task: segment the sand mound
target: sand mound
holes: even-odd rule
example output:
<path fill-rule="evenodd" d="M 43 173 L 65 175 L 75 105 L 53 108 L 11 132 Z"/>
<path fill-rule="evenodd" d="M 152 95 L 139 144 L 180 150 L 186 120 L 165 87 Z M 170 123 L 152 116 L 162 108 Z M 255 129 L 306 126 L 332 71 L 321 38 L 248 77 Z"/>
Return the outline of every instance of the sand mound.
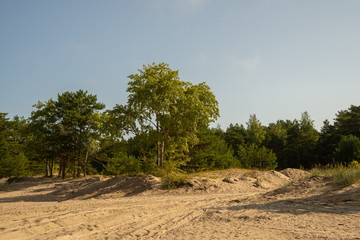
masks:
<path fill-rule="evenodd" d="M 291 168 L 287 168 L 279 172 L 290 178 L 291 179 L 298 179 L 303 177 L 309 174 L 308 173 L 308 172 L 303 170 Z"/>
<path fill-rule="evenodd" d="M 282 173 L 272 170 L 271 171 L 259 172 L 260 177 L 258 179 L 258 181 L 257 181 L 260 186 L 266 189 L 270 189 L 277 188 L 283 185 L 288 182 L 289 182 L 290 179 Z"/>
<path fill-rule="evenodd" d="M 26 191 L 30 193 L 25 197 L 18 196 L 16 200 L 33 201 L 61 201 L 73 199 L 107 198 L 115 198 L 131 196 L 139 194 L 172 194 L 179 195 L 183 194 L 222 193 L 226 193 L 263 192 L 275 189 L 290 181 L 288 177 L 281 173 L 276 171 L 262 171 L 238 169 L 230 169 L 228 170 L 222 170 L 207 172 L 192 176 L 190 175 L 185 184 L 179 185 L 177 189 L 161 189 L 161 179 L 150 175 L 138 175 L 133 177 L 121 176 L 111 178 L 102 176 L 90 176 L 85 178 L 71 179 L 46 178 L 38 177 L 29 177 L 17 179 L 8 186 L 9 190 L 14 191 Z M 47 194 L 39 194 L 40 191 Z M 10 199 L 5 201 L 12 201 Z"/>
<path fill-rule="evenodd" d="M 120 176 L 111 178 L 101 182 L 101 179 L 91 179 L 87 180 L 87 184 L 83 182 L 81 184 L 78 188 L 74 187 L 67 195 L 66 199 L 85 199 L 101 197 L 104 198 L 115 196 L 119 197 L 124 196 L 130 196 L 138 194 L 154 188 L 159 188 L 161 181 L 159 178 L 149 175 L 139 175 L 134 177 Z M 68 187 L 64 187 L 65 189 Z"/>
<path fill-rule="evenodd" d="M 286 185 L 277 189 L 272 192 L 267 193 L 267 195 L 273 195 L 271 196 L 282 195 L 287 197 L 291 196 L 295 198 L 300 197 L 318 195 L 328 191 L 330 191 L 334 189 L 334 185 L 332 180 L 328 177 L 322 176 L 315 176 L 309 178 L 303 179 L 299 179 L 294 181 L 288 185 Z"/>
<path fill-rule="evenodd" d="M 239 169 L 230 169 L 232 170 L 215 171 L 201 174 L 201 176 L 196 176 L 192 177 L 188 180 L 188 184 L 178 189 L 172 191 L 172 193 L 178 194 L 191 193 L 231 193 L 258 192 L 262 192 L 277 188 L 281 186 L 290 181 L 288 177 L 276 171 L 254 171 Z"/>

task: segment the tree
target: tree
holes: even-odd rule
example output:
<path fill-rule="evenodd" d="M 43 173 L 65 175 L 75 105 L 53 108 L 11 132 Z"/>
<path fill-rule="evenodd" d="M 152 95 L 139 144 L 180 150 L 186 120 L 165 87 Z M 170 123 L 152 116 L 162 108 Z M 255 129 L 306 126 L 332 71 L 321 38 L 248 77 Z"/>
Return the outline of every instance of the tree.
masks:
<path fill-rule="evenodd" d="M 96 95 L 87 94 L 87 91 L 80 90 L 76 92 L 66 92 L 58 96 L 57 101 L 50 100 L 44 104 L 40 102 L 36 105 L 37 111 L 32 112 L 32 123 L 40 129 L 36 131 L 34 136 L 41 136 L 42 141 L 46 144 L 44 151 L 55 151 L 59 157 L 60 161 L 60 165 L 59 174 L 64 178 L 68 169 L 73 171 L 73 176 L 79 176 L 81 167 L 85 177 L 89 154 L 97 145 L 95 142 L 100 136 L 99 131 L 101 124 L 101 118 L 99 113 L 106 105 L 98 103 Z"/>
<path fill-rule="evenodd" d="M 24 153 L 24 148 L 22 145 L 19 133 L 18 125 L 20 124 L 20 119 L 15 117 L 15 121 L 11 121 L 6 117 L 7 113 L 0 113 L 0 178 L 7 177 L 18 176 L 26 174 L 29 162 L 27 158 Z"/>
<path fill-rule="evenodd" d="M 342 136 L 337 148 L 335 150 L 335 160 L 339 163 L 344 163 L 348 164 L 352 162 L 354 160 L 359 161 L 360 159 L 360 141 L 358 137 L 351 135 L 347 135 L 349 136 Z"/>
<path fill-rule="evenodd" d="M 347 135 L 352 135 L 357 137 L 360 138 L 360 106 L 356 106 L 352 105 L 348 109 L 343 111 L 339 111 L 337 115 L 336 116 L 334 123 L 335 128 L 338 135 L 346 136 Z"/>
<path fill-rule="evenodd" d="M 61 126 L 58 124 L 56 122 L 54 101 L 51 99 L 43 103 L 39 101 L 37 104 L 32 106 L 37 108 L 37 110 L 32 112 L 30 119 L 29 128 L 30 141 L 28 143 L 29 151 L 27 152 L 31 153 L 32 159 L 36 161 L 43 162 L 45 167 L 45 177 L 52 177 L 55 163 L 61 153 L 60 143 L 60 138 Z"/>
<path fill-rule="evenodd" d="M 240 165 L 245 168 L 249 168 L 270 169 L 274 169 L 277 167 L 276 156 L 273 152 L 265 147 L 264 146 L 260 147 L 252 143 L 252 144 L 245 146 L 241 146 L 238 153 L 240 160 Z"/>
<path fill-rule="evenodd" d="M 324 165 L 332 163 L 334 159 L 335 148 L 336 148 L 340 138 L 336 132 L 335 129 L 334 125 L 331 125 L 329 121 L 325 120 L 323 123 L 323 126 L 319 134 L 319 138 L 317 148 L 317 152 L 318 160 L 319 164 Z"/>
<path fill-rule="evenodd" d="M 186 165 L 186 169 L 194 171 L 202 170 L 217 169 L 223 169 L 231 167 L 235 167 L 237 161 L 233 156 L 233 151 L 221 137 L 217 135 L 217 129 L 211 129 L 205 128 L 198 131 L 197 135 L 199 142 L 191 149 L 189 154 L 191 159 Z"/>
<path fill-rule="evenodd" d="M 295 119 L 294 121 L 290 122 L 289 127 L 287 131 L 287 141 L 285 149 L 285 160 L 287 167 L 298 168 L 302 167 L 307 168 L 312 168 L 317 161 L 316 159 L 317 153 L 316 153 L 318 141 L 318 133 L 314 126 L 314 122 L 310 118 L 307 112 L 304 112 L 301 117 L 301 120 L 299 121 Z"/>
<path fill-rule="evenodd" d="M 279 120 L 275 123 L 270 123 L 268 127 L 266 129 L 266 137 L 263 144 L 267 148 L 272 150 L 276 155 L 279 168 L 286 168 L 287 166 L 285 155 L 285 149 L 287 142 L 287 126 L 288 126 L 287 122 L 286 122 L 282 120 Z"/>
<path fill-rule="evenodd" d="M 234 154 L 237 158 L 238 156 L 239 147 L 245 144 L 246 134 L 246 130 L 243 125 L 234 124 L 236 125 L 230 124 L 225 133 L 225 137 L 224 138 L 227 144 L 231 146 L 234 151 Z"/>
<path fill-rule="evenodd" d="M 205 83 L 194 85 L 188 82 L 184 82 L 179 79 L 178 72 L 170 69 L 168 64 L 164 63 L 157 64 L 153 63 L 152 65 L 143 66 L 143 69 L 139 69 L 139 73 L 130 75 L 130 80 L 127 91 L 129 94 L 127 106 L 117 105 L 110 113 L 112 119 L 113 125 L 121 126 L 125 133 L 131 133 L 137 135 L 154 133 L 154 139 L 156 139 L 156 162 L 159 167 L 163 167 L 165 158 L 179 162 L 183 162 L 187 160 L 185 155 L 189 150 L 189 144 L 192 145 L 196 143 L 196 132 L 199 127 L 206 126 L 213 121 L 219 116 L 218 103 L 210 89 Z"/>
<path fill-rule="evenodd" d="M 111 175 L 120 175 L 124 174 L 135 175 L 141 172 L 141 166 L 139 161 L 133 156 L 129 156 L 125 153 L 124 152 L 120 152 L 119 154 L 108 161 L 107 166 L 105 173 Z"/>
<path fill-rule="evenodd" d="M 61 162 L 60 169 L 62 172 L 62 177 L 66 176 L 65 175 L 66 162 L 72 159 L 73 176 L 79 176 L 80 172 L 78 166 L 81 167 L 85 177 L 89 152 L 92 146 L 93 140 L 99 138 L 100 118 L 99 111 L 103 109 L 105 105 L 97 102 L 97 98 L 96 95 L 87 94 L 87 91 L 80 90 L 76 92 L 66 92 L 58 96 L 58 100 L 55 103 L 55 116 L 62 129 L 63 145 L 65 151 L 65 155 Z"/>
<path fill-rule="evenodd" d="M 256 114 L 251 114 L 250 117 L 249 121 L 245 124 L 247 125 L 246 132 L 247 136 L 246 143 L 249 144 L 254 144 L 258 146 L 260 146 L 265 139 L 266 133 L 265 129 L 264 128 L 261 124 L 261 122 L 257 119 Z"/>
<path fill-rule="evenodd" d="M 317 161 L 316 156 L 317 156 L 316 151 L 319 135 L 318 131 L 315 129 L 314 122 L 315 121 L 311 120 L 310 115 L 306 112 L 305 112 L 301 115 L 300 126 L 301 144 L 302 162 L 302 166 L 306 167 L 307 168 L 312 168 Z"/>

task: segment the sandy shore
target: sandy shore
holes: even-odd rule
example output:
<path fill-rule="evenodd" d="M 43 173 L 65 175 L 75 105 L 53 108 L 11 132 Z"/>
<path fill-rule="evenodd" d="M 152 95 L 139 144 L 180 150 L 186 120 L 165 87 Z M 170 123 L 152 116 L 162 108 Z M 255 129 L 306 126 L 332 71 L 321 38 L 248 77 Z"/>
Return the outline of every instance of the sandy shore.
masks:
<path fill-rule="evenodd" d="M 344 188 L 336 186 L 326 177 L 315 177 L 302 180 L 293 180 L 302 174 L 296 170 L 288 170 L 282 173 L 273 171 L 256 173 L 243 170 L 228 170 L 209 173 L 191 178 L 191 184 L 175 190 L 161 190 L 159 179 L 151 176 L 105 178 L 100 176 L 90 177 L 86 179 L 67 180 L 35 178 L 27 178 L 3 187 L 0 193 L 0 239 L 360 239 L 360 183 Z"/>

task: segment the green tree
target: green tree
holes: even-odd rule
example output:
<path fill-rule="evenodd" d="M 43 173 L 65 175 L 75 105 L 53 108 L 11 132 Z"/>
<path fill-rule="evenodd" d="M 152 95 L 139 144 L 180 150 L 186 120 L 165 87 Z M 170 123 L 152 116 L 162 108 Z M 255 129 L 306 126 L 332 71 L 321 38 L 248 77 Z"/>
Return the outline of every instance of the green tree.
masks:
<path fill-rule="evenodd" d="M 19 118 L 15 118 L 14 121 L 11 121 L 6 117 L 7 113 L 0 113 L 0 178 L 5 177 L 19 176 L 27 173 L 29 161 L 28 160 L 24 153 L 24 147 L 22 144 L 21 134 L 19 134 L 19 125 L 23 124 Z"/>
<path fill-rule="evenodd" d="M 254 144 L 252 144 L 245 146 L 241 146 L 238 153 L 240 160 L 240 165 L 245 168 L 271 169 L 275 169 L 277 167 L 276 156 L 273 152 L 265 147 L 264 146 L 260 147 Z"/>
<path fill-rule="evenodd" d="M 40 102 L 36 105 L 37 111 L 32 112 L 32 121 L 40 130 L 35 132 L 34 136 L 40 136 L 40 142 L 47 144 L 42 151 L 50 151 L 49 154 L 58 153 L 60 164 L 59 174 L 64 178 L 68 169 L 72 171 L 74 177 L 80 175 L 80 168 L 86 176 L 89 155 L 97 146 L 96 140 L 100 138 L 101 117 L 99 111 L 103 109 L 105 105 L 97 102 L 97 96 L 86 93 L 87 91 L 80 90 L 76 92 L 66 92 L 58 96 L 57 101 L 50 100 L 44 104 Z M 49 157 L 46 153 L 44 157 Z"/>
<path fill-rule="evenodd" d="M 218 104 L 213 93 L 205 83 L 194 85 L 188 82 L 184 82 L 179 79 L 178 71 L 174 71 L 169 68 L 168 64 L 164 63 L 157 64 L 153 63 L 152 65 L 143 66 L 143 69 L 139 69 L 139 73 L 130 75 L 131 80 L 128 84 L 129 86 L 127 90 L 129 94 L 127 106 L 117 105 L 110 113 L 112 120 L 114 126 L 118 126 L 125 130 L 125 133 L 131 133 L 136 135 L 147 134 L 145 135 L 153 134 L 154 139 L 156 139 L 156 162 L 159 167 L 163 167 L 165 158 L 168 160 L 175 160 L 179 163 L 187 160 L 185 153 L 189 152 L 189 144 L 192 145 L 196 143 L 196 132 L 199 127 L 206 126 L 215 120 L 219 115 Z"/>
<path fill-rule="evenodd" d="M 257 119 L 256 114 L 251 114 L 250 117 L 249 121 L 245 124 L 247 125 L 246 132 L 247 136 L 246 143 L 249 144 L 254 144 L 260 146 L 265 139 L 266 133 L 265 129 L 264 128 L 261 124 L 261 122 Z"/>
<path fill-rule="evenodd" d="M 37 108 L 37 110 L 32 112 L 31 115 L 28 130 L 30 138 L 28 145 L 28 151 L 33 161 L 36 161 L 44 164 L 45 177 L 52 177 L 56 161 L 58 160 L 58 156 L 61 155 L 60 140 L 60 136 L 61 126 L 56 123 L 55 110 L 54 101 L 51 99 L 43 103 L 39 101 L 37 104 L 32 106 Z"/>
<path fill-rule="evenodd" d="M 279 168 L 286 168 L 287 166 L 285 155 L 285 149 L 287 142 L 287 126 L 288 126 L 287 122 L 286 122 L 282 120 L 279 120 L 275 123 L 270 123 L 268 127 L 266 129 L 266 137 L 263 143 L 265 147 L 272 150 L 276 155 Z"/>
<path fill-rule="evenodd" d="M 352 105 L 347 110 L 339 111 L 336 116 L 334 123 L 335 128 L 338 135 L 344 136 L 348 135 L 352 135 L 357 137 L 360 138 L 360 106 L 356 106 Z"/>
<path fill-rule="evenodd" d="M 107 166 L 105 173 L 105 174 L 112 175 L 120 175 L 124 174 L 135 175 L 141 172 L 141 164 L 134 156 L 130 156 L 123 152 L 119 152 L 116 156 L 112 158 L 108 161 Z"/>
<path fill-rule="evenodd" d="M 325 120 L 323 123 L 323 126 L 319 134 L 319 138 L 317 147 L 318 163 L 322 165 L 324 165 L 332 163 L 334 159 L 335 148 L 336 148 L 339 141 L 341 137 L 336 133 L 334 125 L 331 125 L 329 121 Z"/>
<path fill-rule="evenodd" d="M 246 130 L 243 125 L 235 124 L 236 125 L 230 124 L 228 128 L 226 130 L 224 139 L 228 145 L 230 145 L 234 151 L 234 154 L 237 158 L 238 156 L 238 152 L 241 145 L 242 147 L 245 143 L 246 135 Z"/>
<path fill-rule="evenodd" d="M 191 159 L 187 164 L 186 167 L 187 170 L 194 171 L 214 169 L 223 169 L 236 166 L 236 160 L 233 156 L 233 150 L 229 147 L 224 139 L 217 135 L 217 129 L 211 129 L 205 128 L 198 131 L 197 136 L 199 141 L 190 151 L 189 155 Z"/>
<path fill-rule="evenodd" d="M 304 112 L 301 116 L 300 124 L 301 146 L 300 150 L 302 154 L 301 153 L 302 157 L 301 165 L 305 167 L 306 168 L 312 168 L 317 161 L 316 157 L 317 155 L 317 147 L 319 135 L 318 131 L 315 129 L 314 122 L 310 117 L 310 115 L 306 112 Z"/>
<path fill-rule="evenodd" d="M 66 162 L 70 162 L 72 164 L 73 176 L 80 176 L 80 171 L 79 167 L 83 168 L 82 169 L 85 176 L 89 153 L 93 147 L 93 141 L 99 138 L 99 130 L 101 126 L 101 120 L 99 111 L 103 109 L 105 105 L 97 102 L 97 98 L 96 95 L 87 94 L 87 91 L 80 90 L 76 92 L 66 92 L 58 96 L 58 99 L 55 103 L 55 114 L 57 121 L 61 126 L 62 132 L 64 152 L 64 157 L 61 162 L 60 169 L 62 177 L 65 177 Z"/>
<path fill-rule="evenodd" d="M 342 136 L 337 148 L 335 150 L 335 160 L 339 163 L 344 163 L 348 164 L 352 162 L 354 160 L 359 161 L 360 159 L 360 141 L 358 137 L 351 135 L 347 135 L 349 136 Z"/>
<path fill-rule="evenodd" d="M 298 168 L 302 167 L 307 168 L 312 168 L 317 161 L 316 157 L 317 155 L 317 149 L 318 139 L 319 135 L 317 131 L 314 127 L 314 122 L 310 118 L 307 112 L 302 114 L 300 122 L 296 119 L 290 123 L 287 132 L 287 141 L 285 149 L 285 160 L 287 167 Z"/>

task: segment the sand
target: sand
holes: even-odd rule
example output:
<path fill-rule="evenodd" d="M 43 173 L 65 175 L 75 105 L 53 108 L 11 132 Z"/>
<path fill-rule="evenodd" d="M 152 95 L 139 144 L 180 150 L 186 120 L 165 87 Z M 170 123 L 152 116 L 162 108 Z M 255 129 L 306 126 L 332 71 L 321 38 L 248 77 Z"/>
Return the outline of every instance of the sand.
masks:
<path fill-rule="evenodd" d="M 307 173 L 293 168 L 282 172 L 272 171 L 263 172 L 232 169 L 192 175 L 189 183 L 178 189 L 170 190 L 161 189 L 160 179 L 147 175 L 141 175 L 134 177 L 122 177 L 106 178 L 102 176 L 94 176 L 74 180 L 46 179 L 38 177 L 24 178 L 9 185 L 0 180 L 0 239 L 360 239 L 360 184 L 358 183 L 344 188 L 333 184 L 329 178 L 323 177 L 301 178 Z"/>

